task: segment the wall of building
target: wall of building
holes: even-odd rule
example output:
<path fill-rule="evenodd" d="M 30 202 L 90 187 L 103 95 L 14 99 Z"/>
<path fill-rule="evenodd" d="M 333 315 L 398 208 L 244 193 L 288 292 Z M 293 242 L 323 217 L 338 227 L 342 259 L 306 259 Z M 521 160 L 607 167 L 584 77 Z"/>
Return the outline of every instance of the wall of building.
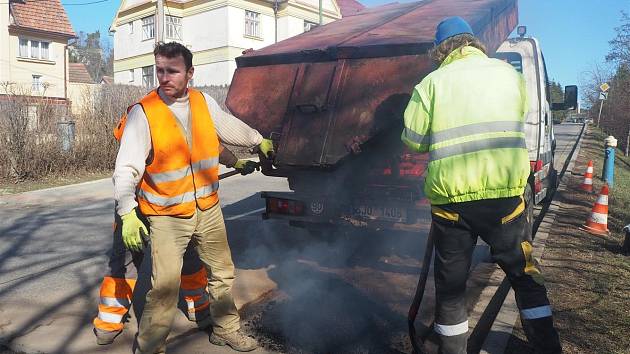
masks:
<path fill-rule="evenodd" d="M 225 85 L 230 83 L 233 73 L 236 68 L 236 63 L 232 60 L 227 60 L 225 61 L 217 62 L 195 66 L 195 71 L 193 79 L 193 85 L 196 86 Z"/>
<path fill-rule="evenodd" d="M 84 108 L 85 104 L 91 104 L 94 97 L 101 85 L 97 84 L 78 83 L 74 83 L 70 82 L 68 85 L 68 99 L 70 100 L 71 108 L 71 113 L 77 115 L 81 113 Z"/>
<path fill-rule="evenodd" d="M 10 59 L 8 50 L 5 50 L 8 48 L 9 34 L 8 30 L 9 20 L 9 6 L 6 1 L 0 4 L 0 48 L 3 48 L 0 51 L 0 82 L 7 81 L 9 73 L 9 59 Z"/>
<path fill-rule="evenodd" d="M 275 23 L 273 10 L 270 4 L 264 2 L 243 0 L 217 0 L 211 1 L 186 3 L 176 8 L 167 8 L 164 14 L 182 17 L 182 43 L 192 51 L 194 56 L 193 63 L 196 67 L 195 78 L 195 85 L 229 84 L 236 66 L 234 59 L 242 54 L 243 50 L 250 48 L 258 49 L 275 43 Z M 154 40 L 141 41 L 142 31 L 141 17 L 155 13 L 155 3 L 150 3 L 131 9 L 128 3 L 118 14 L 118 18 L 114 20 L 114 44 L 115 48 L 114 79 L 116 83 L 125 84 L 142 85 L 141 67 L 155 64 L 152 52 Z M 317 9 L 319 0 L 292 0 L 278 14 L 278 41 L 303 33 L 305 20 L 316 23 L 319 19 Z M 245 35 L 245 15 L 247 10 L 259 13 L 260 36 L 256 37 Z M 340 17 L 336 4 L 333 0 L 325 0 L 323 5 L 324 11 L 324 23 L 332 22 Z M 129 70 L 134 70 L 134 80 L 129 82 Z M 133 27 L 133 33 L 129 30 Z"/>
<path fill-rule="evenodd" d="M 22 87 L 24 93 L 35 95 L 44 95 L 50 97 L 65 98 L 65 80 L 67 77 L 67 70 L 65 50 L 66 42 L 59 39 L 53 39 L 27 34 L 11 33 L 9 36 L 8 45 L 2 47 L 8 49 L 9 62 L 8 73 L 4 81 L 12 82 Z M 44 60 L 19 57 L 19 38 L 26 38 L 30 39 L 50 42 L 49 49 L 49 60 Z M 33 75 L 41 75 L 40 79 L 45 87 L 43 91 L 37 92 L 32 90 Z"/>

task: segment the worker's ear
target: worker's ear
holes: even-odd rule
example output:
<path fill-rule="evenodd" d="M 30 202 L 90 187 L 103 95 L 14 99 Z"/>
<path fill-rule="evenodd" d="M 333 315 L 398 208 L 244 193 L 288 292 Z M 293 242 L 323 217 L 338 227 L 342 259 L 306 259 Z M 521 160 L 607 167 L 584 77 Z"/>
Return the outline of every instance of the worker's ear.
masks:
<path fill-rule="evenodd" d="M 194 72 L 194 68 L 192 65 L 188 70 L 186 74 L 187 80 L 188 81 L 190 81 L 192 79 Z"/>

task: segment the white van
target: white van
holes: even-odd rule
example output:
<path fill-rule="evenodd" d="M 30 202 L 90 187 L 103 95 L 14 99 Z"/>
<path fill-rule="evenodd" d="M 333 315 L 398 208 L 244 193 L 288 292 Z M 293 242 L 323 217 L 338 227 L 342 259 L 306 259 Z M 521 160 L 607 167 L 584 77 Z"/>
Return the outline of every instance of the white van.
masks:
<path fill-rule="evenodd" d="M 534 38 L 524 38 L 526 30 L 524 26 L 519 26 L 517 31 L 520 37 L 505 40 L 496 52 L 495 57 L 507 61 L 523 74 L 526 81 L 529 104 L 529 111 L 527 115 L 525 130 L 530 162 L 532 171 L 525 194 L 529 215 L 533 217 L 533 205 L 550 199 L 557 185 L 557 172 L 553 166 L 555 143 L 552 114 L 553 110 L 575 109 L 577 105 L 577 85 L 565 86 L 565 92 L 564 103 L 552 103 L 549 82 L 544 57 L 539 42 Z"/>

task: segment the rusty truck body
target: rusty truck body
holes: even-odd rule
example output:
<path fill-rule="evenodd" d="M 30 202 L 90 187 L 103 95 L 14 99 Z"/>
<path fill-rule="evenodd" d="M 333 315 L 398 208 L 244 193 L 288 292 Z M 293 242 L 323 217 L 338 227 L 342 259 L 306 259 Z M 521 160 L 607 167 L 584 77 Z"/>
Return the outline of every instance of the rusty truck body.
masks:
<path fill-rule="evenodd" d="M 413 231 L 427 228 L 430 223 L 429 205 L 423 193 L 423 178 L 429 156 L 408 151 L 400 141 L 403 113 L 414 86 L 435 67 L 427 52 L 432 48 L 436 25 L 445 17 L 457 15 L 466 19 L 492 55 L 517 25 L 517 0 L 428 0 L 420 2 L 386 5 L 366 10 L 262 49 L 248 52 L 236 59 L 237 65 L 226 102 L 232 113 L 273 140 L 277 151 L 272 161 L 262 159 L 264 174 L 287 178 L 291 192 L 262 192 L 266 202 L 265 218 L 287 219 L 291 225 L 317 231 L 340 225 L 359 227 Z"/>

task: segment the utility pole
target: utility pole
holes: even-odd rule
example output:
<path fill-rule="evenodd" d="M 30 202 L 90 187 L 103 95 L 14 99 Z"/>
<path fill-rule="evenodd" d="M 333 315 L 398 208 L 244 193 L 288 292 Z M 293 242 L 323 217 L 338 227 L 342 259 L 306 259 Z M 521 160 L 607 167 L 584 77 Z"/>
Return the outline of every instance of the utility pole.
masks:
<path fill-rule="evenodd" d="M 278 14 L 279 5 L 278 0 L 274 0 L 273 7 L 274 12 L 275 28 L 275 39 L 274 43 L 277 43 L 278 39 L 278 17 L 277 12 Z"/>
<path fill-rule="evenodd" d="M 156 33 L 155 40 L 156 38 L 156 43 L 165 41 L 164 40 L 164 18 L 165 20 L 164 13 L 164 0 L 157 0 L 157 14 L 155 18 L 155 27 Z"/>
<path fill-rule="evenodd" d="M 319 0 L 319 24 L 320 26 L 323 25 L 323 0 Z"/>
<path fill-rule="evenodd" d="M 600 125 L 600 121 L 604 100 L 607 100 L 608 90 L 610 87 L 608 83 L 604 82 L 599 87 L 601 91 L 600 92 L 599 97 L 600 103 L 600 107 L 597 122 L 597 127 L 601 126 Z"/>
<path fill-rule="evenodd" d="M 601 126 L 600 125 L 601 111 L 602 113 L 603 104 L 604 100 L 600 99 L 600 106 L 598 116 L 597 123 L 597 127 Z"/>

